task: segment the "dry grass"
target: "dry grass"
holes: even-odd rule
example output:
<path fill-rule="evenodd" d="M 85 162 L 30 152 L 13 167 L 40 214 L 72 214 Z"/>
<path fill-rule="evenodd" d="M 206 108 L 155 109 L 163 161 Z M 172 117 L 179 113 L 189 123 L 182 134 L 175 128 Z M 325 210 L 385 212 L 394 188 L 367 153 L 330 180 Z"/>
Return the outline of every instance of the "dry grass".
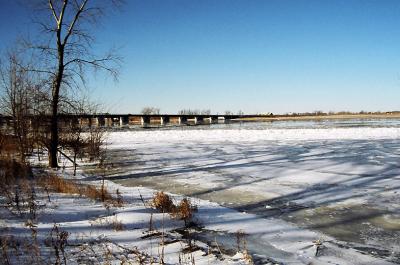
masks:
<path fill-rule="evenodd" d="M 162 192 L 156 192 L 152 200 L 152 201 L 151 205 L 158 210 L 165 213 L 167 212 L 169 213 L 174 211 L 175 206 L 170 196 L 161 191 Z"/>
<path fill-rule="evenodd" d="M 118 207 L 122 207 L 124 203 L 123 197 L 122 196 L 118 188 L 116 191 L 116 204 L 113 206 Z"/>
<path fill-rule="evenodd" d="M 18 145 L 18 141 L 17 137 L 10 135 L 5 134 L 1 132 L 0 133 L 0 156 L 2 157 L 6 157 L 10 158 L 11 157 L 15 157 L 18 155 L 19 149 Z"/>
<path fill-rule="evenodd" d="M 111 202 L 114 200 L 110 193 L 105 189 L 99 189 L 92 185 L 84 185 L 82 195 L 83 195 L 94 200 L 96 200 L 106 202 Z"/>
<path fill-rule="evenodd" d="M 46 188 L 50 191 L 61 193 L 72 194 L 77 194 L 82 195 L 80 187 L 74 182 L 69 180 L 66 180 L 56 175 L 47 175 L 39 178 L 38 183 L 41 186 Z"/>
<path fill-rule="evenodd" d="M 243 254 L 243 258 L 247 265 L 248 264 L 254 264 L 253 258 L 252 257 L 247 248 L 247 243 L 246 236 L 247 236 L 245 232 L 241 229 L 236 232 L 237 250 Z"/>
<path fill-rule="evenodd" d="M 197 211 L 197 207 L 191 203 L 190 199 L 186 198 L 185 198 L 181 200 L 181 201 L 174 209 L 172 216 L 176 218 L 184 221 L 186 226 L 187 226 L 192 219 L 193 217 L 194 211 L 195 213 Z"/>
<path fill-rule="evenodd" d="M 36 207 L 34 199 L 34 188 L 32 185 L 32 181 L 31 177 L 32 175 L 31 168 L 27 164 L 16 161 L 14 158 L 7 158 L 3 157 L 0 161 L 0 196 L 5 198 L 8 209 L 15 214 L 19 214 L 20 215 L 24 213 L 28 210 L 32 213 L 33 217 L 35 215 L 34 211 Z"/>
<path fill-rule="evenodd" d="M 114 198 L 106 189 L 102 188 L 98 188 L 93 185 L 87 185 L 81 184 L 71 180 L 67 180 L 59 176 L 55 175 L 45 175 L 38 179 L 38 184 L 46 189 L 46 190 L 60 193 L 71 194 L 75 194 L 89 198 L 97 201 L 101 201 L 116 206 L 121 207 L 122 203 L 121 198 Z"/>
<path fill-rule="evenodd" d="M 185 221 L 185 227 L 189 224 L 192 219 L 194 214 L 197 210 L 196 206 L 192 204 L 189 198 L 185 198 L 180 201 L 176 206 L 171 197 L 162 191 L 155 193 L 152 201 L 151 205 L 158 210 L 164 213 L 168 213 L 174 218 Z"/>
<path fill-rule="evenodd" d="M 122 231 L 124 230 L 124 226 L 120 220 L 115 216 L 114 217 L 110 222 L 110 225 L 113 230 L 116 231 Z"/>
<path fill-rule="evenodd" d="M 0 161 L 0 180 L 4 185 L 4 182 L 10 182 L 10 183 L 14 182 L 19 179 L 23 178 L 27 178 L 31 176 L 31 169 L 29 165 L 24 163 L 22 163 L 13 158 L 7 157 L 9 158 L 1 158 Z"/>

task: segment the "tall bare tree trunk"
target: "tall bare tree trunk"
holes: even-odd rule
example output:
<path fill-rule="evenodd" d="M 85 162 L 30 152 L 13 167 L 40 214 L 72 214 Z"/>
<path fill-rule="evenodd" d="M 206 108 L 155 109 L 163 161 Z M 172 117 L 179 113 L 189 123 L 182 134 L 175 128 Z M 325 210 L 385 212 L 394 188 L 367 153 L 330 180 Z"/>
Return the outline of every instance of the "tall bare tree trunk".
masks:
<path fill-rule="evenodd" d="M 50 62 L 54 62 L 54 68 L 45 66 L 44 71 L 52 76 L 51 99 L 50 140 L 48 143 L 48 150 L 49 166 L 56 169 L 58 165 L 57 157 L 59 141 L 59 130 L 58 126 L 59 112 L 65 99 L 60 99 L 60 96 L 65 97 L 69 89 L 80 84 L 84 85 L 84 68 L 101 69 L 107 71 L 116 77 L 118 73 L 112 64 L 119 60 L 111 53 L 107 54 L 103 57 L 98 57 L 91 52 L 93 39 L 89 26 L 93 26 L 108 8 L 117 4 L 120 0 L 106 1 L 78 0 L 43 0 L 38 3 L 39 7 L 47 7 L 50 12 L 49 14 L 45 8 L 46 17 L 51 13 L 52 23 L 46 19 L 38 22 L 50 36 L 50 42 L 33 46 L 42 54 L 44 50 Z M 55 36 L 56 43 L 51 42 Z"/>
<path fill-rule="evenodd" d="M 52 105 L 51 126 L 50 131 L 51 135 L 49 153 L 49 163 L 50 167 L 54 168 L 58 168 L 57 154 L 59 141 L 58 130 L 58 112 L 59 94 L 62 80 L 64 72 L 64 47 L 61 43 L 59 34 L 57 39 L 58 59 L 58 65 L 57 74 L 54 81 L 53 85 L 52 98 Z"/>
<path fill-rule="evenodd" d="M 49 153 L 49 163 L 50 167 L 55 168 L 59 167 L 58 166 L 57 158 L 58 140 L 58 102 L 55 102 L 53 98 L 52 106 L 51 127 L 51 135 Z"/>

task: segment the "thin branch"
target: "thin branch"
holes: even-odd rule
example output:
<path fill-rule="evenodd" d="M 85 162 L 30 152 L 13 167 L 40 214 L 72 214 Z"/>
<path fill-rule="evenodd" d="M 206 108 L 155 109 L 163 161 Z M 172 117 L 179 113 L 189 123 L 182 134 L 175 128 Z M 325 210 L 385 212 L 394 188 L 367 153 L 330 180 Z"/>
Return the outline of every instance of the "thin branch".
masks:
<path fill-rule="evenodd" d="M 87 5 L 88 0 L 84 0 L 76 13 L 73 20 L 72 21 L 69 27 L 66 35 L 64 39 L 63 44 L 64 46 L 67 43 L 68 39 L 72 33 L 75 25 L 80 15 L 83 11 L 85 7 L 86 3 Z"/>
<path fill-rule="evenodd" d="M 53 15 L 57 23 L 59 22 L 58 19 L 58 17 L 54 8 L 54 6 L 52 2 L 52 0 L 49 0 L 49 5 Z"/>

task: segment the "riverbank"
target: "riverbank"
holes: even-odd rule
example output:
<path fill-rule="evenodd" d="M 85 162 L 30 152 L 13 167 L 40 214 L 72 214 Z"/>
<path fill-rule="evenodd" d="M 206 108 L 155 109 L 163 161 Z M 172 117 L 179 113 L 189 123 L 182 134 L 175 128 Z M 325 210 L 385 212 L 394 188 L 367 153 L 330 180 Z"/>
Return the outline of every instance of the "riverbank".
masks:
<path fill-rule="evenodd" d="M 300 120 L 298 121 L 317 120 L 348 120 L 355 119 L 353 120 L 366 119 L 400 119 L 400 113 L 384 113 L 382 114 L 350 114 L 316 115 L 306 115 L 302 116 L 284 115 L 275 115 L 268 117 L 262 117 L 240 118 L 235 120 L 242 121 L 255 121 L 259 122 L 266 121 L 293 121 Z"/>
<path fill-rule="evenodd" d="M 123 204 L 115 205 L 88 198 L 79 194 L 65 194 L 35 187 L 35 218 L 30 221 L 10 213 L 8 204 L 2 198 L 0 223 L 2 239 L 6 238 L 9 246 L 20 244 L 19 252 L 28 244 L 40 250 L 34 256 L 42 260 L 54 259 L 53 248 L 59 234 L 66 231 L 69 237 L 64 249 L 68 264 L 106 264 L 133 263 L 150 264 L 162 260 L 168 264 L 249 264 L 246 253 L 250 254 L 255 264 L 400 264 L 400 218 L 399 214 L 400 171 L 398 167 L 400 143 L 400 128 L 356 128 L 243 130 L 237 129 L 126 131 L 107 133 L 107 169 L 100 169 L 94 164 L 83 163 L 76 177 L 72 176 L 72 165 L 68 160 L 62 161 L 63 168 L 56 173 L 65 180 L 101 189 L 103 175 L 105 187 L 114 198 L 120 198 Z M 154 195 L 159 190 L 167 191 L 176 204 L 186 195 L 197 208 L 191 226 L 186 230 L 184 222 L 154 209 L 150 204 Z M 33 257 L 20 255 L 20 260 Z M 32 164 L 39 164 L 32 156 Z"/>

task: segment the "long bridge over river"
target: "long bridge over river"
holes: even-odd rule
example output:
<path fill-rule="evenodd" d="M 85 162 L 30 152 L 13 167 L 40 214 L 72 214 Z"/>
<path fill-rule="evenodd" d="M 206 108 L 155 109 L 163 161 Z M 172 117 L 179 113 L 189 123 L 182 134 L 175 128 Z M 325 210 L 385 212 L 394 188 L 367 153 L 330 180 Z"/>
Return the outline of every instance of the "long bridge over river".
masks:
<path fill-rule="evenodd" d="M 178 125 L 193 125 L 208 124 L 225 123 L 233 121 L 238 121 L 245 118 L 253 118 L 272 117 L 269 115 L 219 115 L 191 114 L 107 114 L 59 114 L 59 121 L 62 125 L 64 124 L 77 123 L 83 126 L 115 127 L 117 126 L 121 127 L 128 126 L 140 126 L 144 127 L 149 126 Z M 10 116 L 0 116 L 0 123 L 10 125 L 14 119 Z M 25 118 L 33 122 L 38 116 L 30 115 Z M 42 121 L 50 118 L 49 115 L 39 116 Z"/>

